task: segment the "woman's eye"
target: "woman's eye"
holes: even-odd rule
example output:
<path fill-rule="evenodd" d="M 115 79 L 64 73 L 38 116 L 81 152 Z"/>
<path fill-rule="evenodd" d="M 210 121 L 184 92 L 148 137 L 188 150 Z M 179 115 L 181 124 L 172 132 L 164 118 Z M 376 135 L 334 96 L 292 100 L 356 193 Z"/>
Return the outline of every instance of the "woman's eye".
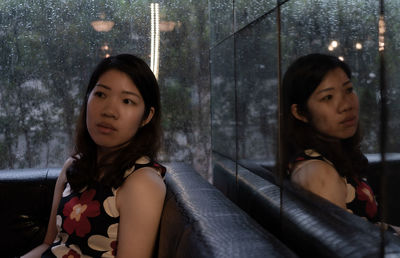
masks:
<path fill-rule="evenodd" d="M 347 94 L 348 93 L 352 93 L 353 91 L 353 87 L 350 87 L 346 89 Z"/>
<path fill-rule="evenodd" d="M 99 91 L 98 91 L 94 93 L 95 96 L 100 97 L 105 97 L 105 94 L 103 92 Z"/>
<path fill-rule="evenodd" d="M 334 97 L 331 95 L 327 95 L 325 96 L 320 100 L 324 101 L 327 101 L 332 99 Z"/>
<path fill-rule="evenodd" d="M 136 103 L 131 100 L 129 99 L 124 99 L 123 102 L 125 104 L 133 104 L 133 105 Z"/>

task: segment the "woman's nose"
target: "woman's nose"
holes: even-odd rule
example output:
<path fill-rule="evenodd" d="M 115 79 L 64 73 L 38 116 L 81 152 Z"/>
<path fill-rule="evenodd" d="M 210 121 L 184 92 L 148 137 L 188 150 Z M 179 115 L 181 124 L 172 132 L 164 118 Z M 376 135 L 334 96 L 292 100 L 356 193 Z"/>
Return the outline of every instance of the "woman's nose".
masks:
<path fill-rule="evenodd" d="M 353 97 L 346 94 L 344 94 L 341 98 L 339 103 L 338 105 L 339 111 L 340 113 L 348 111 L 353 109 L 354 101 L 353 102 Z"/>
<path fill-rule="evenodd" d="M 104 105 L 102 109 L 102 116 L 110 118 L 117 119 L 119 118 L 119 114 L 117 104 L 116 106 L 116 101 L 111 98 L 108 98 L 104 103 Z"/>

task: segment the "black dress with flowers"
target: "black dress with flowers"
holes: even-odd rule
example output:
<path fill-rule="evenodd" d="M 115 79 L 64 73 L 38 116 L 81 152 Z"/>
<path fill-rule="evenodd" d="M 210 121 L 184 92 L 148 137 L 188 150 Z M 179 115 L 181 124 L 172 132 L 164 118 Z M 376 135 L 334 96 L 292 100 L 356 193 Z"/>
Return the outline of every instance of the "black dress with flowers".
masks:
<path fill-rule="evenodd" d="M 68 183 L 67 183 L 58 207 L 56 221 L 58 233 L 54 242 L 42 256 L 43 257 L 115 257 L 117 248 L 117 240 L 119 220 L 119 213 L 116 207 L 116 194 L 119 188 L 116 189 L 102 186 L 99 182 L 93 187 L 85 189 L 78 193 L 72 192 Z M 143 157 L 136 161 L 135 165 L 126 171 L 124 177 L 125 179 L 135 171 L 143 167 L 155 167 L 162 177 L 164 177 L 166 169 L 157 163 L 145 157 Z"/>
<path fill-rule="evenodd" d="M 343 177 L 347 187 L 347 193 L 346 208 L 351 212 L 359 216 L 367 218 L 370 222 L 377 222 L 378 220 L 377 203 L 373 192 L 371 188 L 368 184 L 366 178 L 355 177 Z M 321 160 L 330 164 L 333 166 L 333 164 L 316 151 L 310 149 L 300 153 L 299 153 L 289 167 L 289 175 L 293 172 L 290 168 L 294 163 L 307 160 L 312 160 L 314 159 Z"/>

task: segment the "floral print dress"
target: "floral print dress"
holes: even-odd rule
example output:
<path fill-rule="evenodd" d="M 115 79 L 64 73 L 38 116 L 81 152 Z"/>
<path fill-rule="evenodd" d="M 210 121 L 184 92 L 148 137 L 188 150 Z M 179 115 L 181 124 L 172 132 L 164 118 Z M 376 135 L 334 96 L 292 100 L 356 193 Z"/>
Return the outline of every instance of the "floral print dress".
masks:
<path fill-rule="evenodd" d="M 57 212 L 56 222 L 58 233 L 54 242 L 41 257 L 69 257 L 73 258 L 84 257 L 115 257 L 117 249 L 117 240 L 119 220 L 119 213 L 116 207 L 116 194 L 119 188 L 115 189 L 106 187 L 99 183 L 78 193 L 72 192 L 68 183 L 67 183 L 60 202 Z M 167 169 L 155 162 L 151 161 L 147 157 L 143 157 L 136 161 L 133 167 L 125 171 L 125 179 L 135 171 L 143 167 L 155 167 L 163 178 Z"/>
<path fill-rule="evenodd" d="M 361 178 L 356 176 L 354 177 L 343 177 L 347 187 L 347 192 L 346 207 L 348 211 L 359 216 L 367 218 L 371 222 L 378 222 L 378 214 L 377 203 L 373 192 L 371 188 L 368 184 L 366 178 Z M 309 149 L 297 155 L 293 162 L 289 166 L 289 175 L 293 172 L 290 168 L 293 167 L 294 163 L 307 160 L 312 160 L 314 159 L 321 160 L 330 164 L 333 166 L 333 164 L 319 153 L 311 149 Z"/>

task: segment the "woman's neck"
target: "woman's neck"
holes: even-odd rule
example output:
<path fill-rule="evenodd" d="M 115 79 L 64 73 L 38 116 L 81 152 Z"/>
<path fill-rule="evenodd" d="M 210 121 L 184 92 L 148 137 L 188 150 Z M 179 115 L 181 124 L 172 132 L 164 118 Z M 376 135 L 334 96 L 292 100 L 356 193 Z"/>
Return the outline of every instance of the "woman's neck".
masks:
<path fill-rule="evenodd" d="M 320 134 L 317 134 L 317 138 L 323 141 L 328 142 L 332 144 L 336 144 L 335 143 L 339 144 L 341 143 L 341 139 L 339 139 L 328 136 Z"/>

